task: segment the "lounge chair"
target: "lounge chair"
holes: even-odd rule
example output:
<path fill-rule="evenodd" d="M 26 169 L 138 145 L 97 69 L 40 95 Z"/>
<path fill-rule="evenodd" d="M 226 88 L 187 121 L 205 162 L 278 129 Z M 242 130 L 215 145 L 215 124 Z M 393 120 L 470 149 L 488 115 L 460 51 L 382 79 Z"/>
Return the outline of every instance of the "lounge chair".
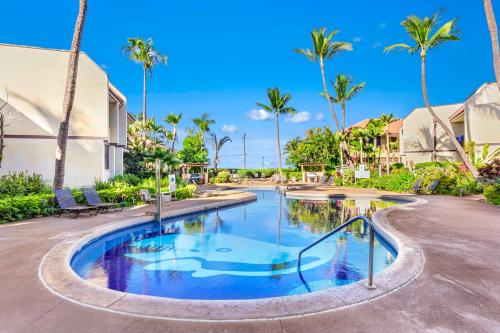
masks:
<path fill-rule="evenodd" d="M 412 191 L 415 193 L 419 193 L 421 192 L 421 188 L 422 186 L 423 180 L 422 178 L 418 178 L 415 182 L 412 188 Z"/>
<path fill-rule="evenodd" d="M 335 179 L 333 175 L 331 175 L 326 183 L 326 185 L 331 186 L 335 185 L 334 180 L 335 182 Z"/>
<path fill-rule="evenodd" d="M 94 206 L 100 208 L 104 212 L 106 212 L 111 208 L 115 210 L 119 210 L 122 211 L 124 206 L 124 203 L 105 203 L 101 201 L 100 197 L 95 188 L 96 187 L 90 186 L 86 186 L 81 188 L 88 205 L 90 206 Z"/>
<path fill-rule="evenodd" d="M 140 189 L 139 192 L 140 197 L 143 202 L 150 204 L 156 203 L 156 197 L 151 195 L 148 189 Z"/>
<path fill-rule="evenodd" d="M 201 189 L 195 181 L 192 181 L 192 182 L 195 186 L 195 190 L 194 192 L 195 196 L 200 197 L 220 196 L 221 194 L 221 190 L 219 189 Z"/>
<path fill-rule="evenodd" d="M 432 181 L 426 189 L 426 192 L 433 193 L 434 193 L 436 189 L 439 185 L 440 184 L 440 180 L 436 179 L 437 180 L 432 180 Z"/>
<path fill-rule="evenodd" d="M 78 206 L 74 198 L 70 189 L 68 188 L 62 188 L 60 189 L 55 189 L 54 191 L 59 207 L 59 211 L 58 218 L 64 213 L 69 213 L 70 217 L 76 219 L 80 213 L 88 213 L 91 215 L 98 215 L 98 207 L 92 206 Z M 95 214 L 92 213 L 95 211 Z"/>
<path fill-rule="evenodd" d="M 319 181 L 320 185 L 326 185 L 328 178 L 326 175 L 323 175 L 321 176 Z"/>

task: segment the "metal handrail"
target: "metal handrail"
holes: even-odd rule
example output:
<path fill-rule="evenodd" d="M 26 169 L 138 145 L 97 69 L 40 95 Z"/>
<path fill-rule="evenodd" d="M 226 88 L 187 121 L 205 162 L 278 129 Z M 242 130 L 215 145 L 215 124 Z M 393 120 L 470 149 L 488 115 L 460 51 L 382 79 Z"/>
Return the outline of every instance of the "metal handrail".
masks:
<path fill-rule="evenodd" d="M 307 246 L 299 252 L 298 257 L 297 271 L 301 280 L 309 291 L 311 291 L 307 283 L 304 279 L 302 275 L 301 266 L 301 262 L 302 254 L 306 251 L 313 247 L 327 238 L 333 235 L 339 231 L 345 228 L 349 225 L 358 220 L 362 220 L 369 225 L 369 260 L 368 281 L 365 287 L 369 289 L 375 289 L 376 287 L 373 283 L 373 268 L 374 246 L 374 241 L 375 235 L 373 222 L 367 217 L 363 215 L 359 215 L 349 220 L 322 237 L 311 244 Z"/>

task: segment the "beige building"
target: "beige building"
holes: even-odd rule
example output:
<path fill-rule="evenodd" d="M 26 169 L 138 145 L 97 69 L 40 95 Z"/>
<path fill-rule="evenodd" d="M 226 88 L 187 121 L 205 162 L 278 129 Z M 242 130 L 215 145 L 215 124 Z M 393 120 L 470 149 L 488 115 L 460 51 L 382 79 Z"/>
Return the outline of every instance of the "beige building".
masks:
<path fill-rule="evenodd" d="M 0 107 L 4 106 L 1 111 L 6 117 L 8 125 L 5 129 L 5 146 L 0 175 L 13 171 L 27 171 L 42 174 L 50 183 L 53 179 L 55 160 L 56 142 L 62 111 L 63 98 L 69 53 L 67 51 L 23 46 L 0 44 Z M 79 59 L 78 78 L 74 103 L 70 124 L 66 163 L 65 186 L 77 186 L 93 184 L 95 179 L 106 179 L 123 173 L 123 154 L 127 141 L 127 121 L 126 98 L 109 80 L 107 74 L 88 56 L 82 52 Z"/>
<path fill-rule="evenodd" d="M 462 103 L 432 107 L 440 118 L 451 127 L 462 146 L 467 142 L 474 141 L 476 145 L 476 152 L 480 154 L 485 144 L 489 143 L 489 151 L 492 152 L 500 146 L 500 94 L 495 83 L 484 84 L 480 87 Z M 416 108 L 403 121 L 403 125 L 401 129 L 400 153 L 404 163 L 409 164 L 434 161 L 459 161 L 460 158 L 450 139 L 438 123 L 434 121 L 426 108 Z"/>

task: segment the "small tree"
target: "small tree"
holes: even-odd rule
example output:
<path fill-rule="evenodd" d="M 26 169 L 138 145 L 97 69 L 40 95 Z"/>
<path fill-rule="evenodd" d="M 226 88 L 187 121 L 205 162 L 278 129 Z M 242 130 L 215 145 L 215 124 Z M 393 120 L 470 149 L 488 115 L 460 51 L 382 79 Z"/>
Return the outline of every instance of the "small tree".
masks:
<path fill-rule="evenodd" d="M 387 153 L 386 160 L 386 171 L 388 175 L 390 172 L 390 157 L 391 151 L 390 142 L 389 129 L 390 123 L 394 122 L 396 120 L 393 115 L 392 113 L 390 114 L 382 114 L 380 118 L 380 120 L 384 126 L 385 127 L 384 132 L 385 130 L 386 142 L 386 155 Z"/>
<path fill-rule="evenodd" d="M 212 132 L 210 136 L 210 143 L 212 146 L 214 150 L 214 158 L 213 162 L 214 170 L 214 176 L 217 176 L 218 172 L 219 154 L 220 151 L 223 146 L 228 142 L 232 142 L 232 140 L 227 136 L 225 136 L 219 140 L 214 132 Z"/>
<path fill-rule="evenodd" d="M 182 113 L 177 114 L 173 113 L 170 113 L 169 115 L 164 118 L 164 121 L 172 126 L 172 140 L 171 151 L 174 152 L 175 150 L 175 144 L 177 140 L 177 127 L 180 122 L 182 118 Z"/>
<path fill-rule="evenodd" d="M 195 126 L 199 129 L 199 133 L 201 133 L 201 137 L 203 142 L 205 141 L 205 133 L 209 132 L 210 130 L 210 125 L 215 124 L 215 120 L 210 119 L 208 113 L 204 113 L 200 116 L 202 117 L 194 118 L 192 120 Z"/>

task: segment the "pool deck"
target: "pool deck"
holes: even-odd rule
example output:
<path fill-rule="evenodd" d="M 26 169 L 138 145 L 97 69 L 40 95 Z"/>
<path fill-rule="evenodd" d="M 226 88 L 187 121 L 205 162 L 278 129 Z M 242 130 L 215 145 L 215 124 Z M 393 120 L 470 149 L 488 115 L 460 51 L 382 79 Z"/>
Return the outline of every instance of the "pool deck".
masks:
<path fill-rule="evenodd" d="M 127 218 L 141 218 L 152 207 L 138 207 L 121 212 L 91 217 L 82 216 L 77 220 L 51 217 L 35 219 L 13 224 L 0 225 L 0 332 L 226 332 L 420 332 L 424 331 L 441 332 L 500 332 L 500 209 L 472 199 L 443 196 L 423 196 L 428 202 L 411 210 L 393 210 L 388 213 L 387 220 L 395 229 L 409 237 L 422 248 L 425 260 L 421 273 L 406 285 L 390 293 L 366 302 L 324 313 L 292 318 L 251 322 L 194 322 L 150 319 L 112 313 L 86 307 L 67 301 L 49 292 L 43 285 L 38 276 L 38 267 L 44 255 L 57 244 L 71 236 L 77 236 L 83 231 Z M 172 202 L 166 207 L 168 211 L 187 210 L 201 206 L 210 207 L 223 205 L 231 196 Z M 309 188 L 307 194 L 366 195 L 392 194 L 360 189 L 318 188 Z"/>

